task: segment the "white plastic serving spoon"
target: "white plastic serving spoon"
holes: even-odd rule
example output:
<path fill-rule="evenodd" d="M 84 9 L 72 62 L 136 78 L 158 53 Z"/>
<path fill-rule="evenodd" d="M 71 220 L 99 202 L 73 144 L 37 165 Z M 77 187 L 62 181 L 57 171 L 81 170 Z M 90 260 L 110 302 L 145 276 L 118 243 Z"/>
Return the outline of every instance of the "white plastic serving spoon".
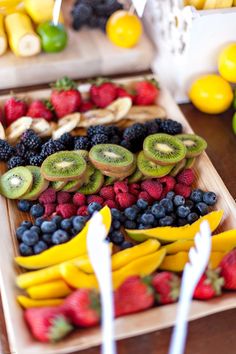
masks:
<path fill-rule="evenodd" d="M 62 0 L 55 0 L 55 2 L 53 10 L 53 21 L 52 21 L 55 27 L 56 26 L 57 26 L 59 22 L 60 13 L 62 2 Z"/>

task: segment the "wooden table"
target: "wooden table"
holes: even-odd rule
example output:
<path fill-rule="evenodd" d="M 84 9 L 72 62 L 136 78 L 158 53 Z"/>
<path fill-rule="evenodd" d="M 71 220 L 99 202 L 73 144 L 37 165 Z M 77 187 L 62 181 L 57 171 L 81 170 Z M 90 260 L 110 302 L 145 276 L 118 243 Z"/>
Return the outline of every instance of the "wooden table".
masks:
<path fill-rule="evenodd" d="M 211 116 L 205 115 L 197 111 L 192 105 L 188 104 L 181 107 L 185 115 L 196 133 L 202 135 L 208 142 L 208 154 L 220 175 L 234 198 L 236 198 L 236 137 L 233 133 L 231 127 L 232 116 L 233 112 L 228 112 L 220 116 Z M 190 323 L 186 354 L 235 354 L 236 350 L 236 338 L 235 334 L 236 324 L 236 309 L 205 317 Z M 118 342 L 118 354 L 141 354 L 145 353 L 152 354 L 167 354 L 170 337 L 171 329 L 167 329 L 134 338 L 123 340 Z M 0 354 L 6 354 L 10 353 L 2 309 L 0 307 Z M 97 354 L 100 352 L 98 348 L 93 348 L 79 353 L 88 354 Z"/>

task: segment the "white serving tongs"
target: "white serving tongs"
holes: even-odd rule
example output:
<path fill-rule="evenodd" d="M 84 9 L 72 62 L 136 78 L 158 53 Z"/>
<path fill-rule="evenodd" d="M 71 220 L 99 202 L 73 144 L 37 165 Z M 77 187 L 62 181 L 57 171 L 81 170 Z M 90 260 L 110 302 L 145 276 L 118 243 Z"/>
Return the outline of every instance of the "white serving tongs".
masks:
<path fill-rule="evenodd" d="M 87 245 L 89 257 L 92 265 L 99 284 L 101 298 L 102 312 L 102 354 L 116 354 L 116 348 L 114 338 L 114 311 L 113 300 L 111 268 L 111 250 L 108 242 L 105 241 L 106 235 L 106 231 L 105 227 L 103 223 L 102 217 L 99 213 L 95 213 L 90 221 L 87 238 Z"/>
<path fill-rule="evenodd" d="M 194 241 L 195 241 L 195 247 L 192 247 L 189 252 L 189 263 L 187 263 L 184 269 L 181 286 L 179 302 L 177 310 L 177 315 L 176 324 L 172 335 L 170 347 L 169 354 L 184 354 L 185 345 L 187 334 L 187 321 L 193 295 L 195 288 L 199 281 L 206 268 L 208 263 L 211 250 L 211 233 L 209 225 L 207 221 L 203 221 L 200 226 L 200 232 L 196 234 Z"/>
<path fill-rule="evenodd" d="M 56 26 L 57 26 L 59 22 L 60 13 L 62 2 L 62 0 L 55 0 L 53 11 L 53 21 L 52 21 L 55 27 Z"/>

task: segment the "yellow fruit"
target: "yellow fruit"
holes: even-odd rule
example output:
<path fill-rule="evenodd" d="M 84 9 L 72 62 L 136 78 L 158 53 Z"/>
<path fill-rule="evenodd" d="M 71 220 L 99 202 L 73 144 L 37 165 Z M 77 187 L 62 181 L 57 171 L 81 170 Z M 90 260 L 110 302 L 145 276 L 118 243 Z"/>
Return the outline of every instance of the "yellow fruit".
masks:
<path fill-rule="evenodd" d="M 211 9 L 224 8 L 228 8 L 232 6 L 233 2 L 233 0 L 206 0 L 204 5 L 203 9 Z"/>
<path fill-rule="evenodd" d="M 210 75 L 205 75 L 200 77 L 193 82 L 189 91 L 189 97 L 193 104 L 201 111 L 205 113 L 212 114 L 218 114 L 223 112 L 227 110 L 230 106 L 232 102 L 233 98 L 233 92 L 231 87 L 229 83 L 219 76 L 214 74 Z"/>
<path fill-rule="evenodd" d="M 130 48 L 136 45 L 139 41 L 142 34 L 142 26 L 141 22 L 137 16 L 126 11 L 120 10 L 112 14 L 107 23 L 106 32 L 108 37 L 112 43 L 120 47 L 126 48 Z"/>
<path fill-rule="evenodd" d="M 63 298 L 69 295 L 72 291 L 64 280 L 56 280 L 54 281 L 43 284 L 33 286 L 26 289 L 27 294 L 29 295 L 31 299 L 36 300 L 42 300 L 59 298 Z"/>
<path fill-rule="evenodd" d="M 6 52 L 8 44 L 7 42 L 7 38 L 4 27 L 4 17 L 0 12 L 0 56 L 4 54 Z"/>
<path fill-rule="evenodd" d="M 220 54 L 218 61 L 218 66 L 219 72 L 224 79 L 233 83 L 236 83 L 236 43 L 232 43 L 224 48 Z"/>
<path fill-rule="evenodd" d="M 65 300 L 61 299 L 54 299 L 38 300 L 34 300 L 28 297 L 21 295 L 17 297 L 17 300 L 22 307 L 26 309 L 27 308 L 45 307 L 60 306 L 63 302 Z"/>
<path fill-rule="evenodd" d="M 199 10 L 204 8 L 203 7 L 203 6 L 205 2 L 205 0 L 188 0 L 187 2 L 186 0 L 185 6 L 188 5 L 192 6 Z"/>
<path fill-rule="evenodd" d="M 53 14 L 54 0 L 24 0 L 24 5 L 26 10 L 35 23 L 38 24 L 52 20 Z M 60 21 L 62 22 L 63 20 L 62 15 L 60 15 Z"/>

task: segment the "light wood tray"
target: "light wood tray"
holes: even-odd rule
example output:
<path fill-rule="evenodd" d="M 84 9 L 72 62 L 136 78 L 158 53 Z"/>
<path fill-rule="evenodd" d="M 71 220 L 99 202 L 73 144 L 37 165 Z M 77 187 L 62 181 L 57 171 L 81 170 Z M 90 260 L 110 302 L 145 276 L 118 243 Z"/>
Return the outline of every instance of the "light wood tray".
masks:
<path fill-rule="evenodd" d="M 42 344 L 35 341 L 28 330 L 22 316 L 23 312 L 16 301 L 16 295 L 20 292 L 15 286 L 15 277 L 21 270 L 14 265 L 13 259 L 17 252 L 17 247 L 14 234 L 16 228 L 25 217 L 25 215 L 17 210 L 15 203 L 0 197 L 0 227 L 1 231 L 0 242 L 0 282 L 3 305 L 11 351 L 16 354 L 56 354 L 71 353 L 95 346 L 101 343 L 100 329 L 96 328 L 76 331 L 66 339 L 59 343 L 54 345 L 50 344 Z M 120 318 L 115 321 L 115 330 L 117 339 L 121 339 L 135 336 L 169 327 L 174 324 L 176 311 L 176 304 L 154 308 L 142 313 Z M 220 196 L 216 207 L 225 211 L 223 223 L 219 228 L 220 231 L 236 228 L 236 206 L 234 201 L 206 154 L 205 153 L 199 158 L 195 167 L 195 171 L 198 179 L 198 186 L 203 189 L 215 191 Z M 189 321 L 234 308 L 236 308 L 236 297 L 234 292 L 208 302 L 203 302 L 193 301 Z M 176 120 L 182 123 L 184 127 L 184 131 L 191 133 L 192 130 L 181 112 L 167 91 L 163 89 L 159 103 L 167 110 L 167 116 Z M 29 96 L 40 98 L 50 95 L 48 90 L 29 92 Z M 123 83 L 128 81 L 123 79 Z"/>

